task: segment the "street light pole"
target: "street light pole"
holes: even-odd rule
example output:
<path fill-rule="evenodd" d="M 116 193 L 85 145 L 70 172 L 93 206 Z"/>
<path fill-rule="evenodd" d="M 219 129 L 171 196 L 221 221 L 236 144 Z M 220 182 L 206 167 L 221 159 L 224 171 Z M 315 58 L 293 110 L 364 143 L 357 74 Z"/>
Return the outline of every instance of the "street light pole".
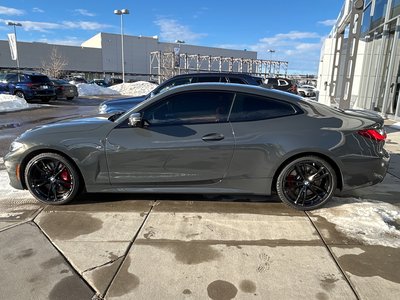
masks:
<path fill-rule="evenodd" d="M 21 23 L 13 22 L 7 22 L 8 27 L 9 26 L 13 26 L 14 30 L 16 51 L 17 56 L 16 54 L 17 69 L 19 72 L 20 67 L 19 62 L 18 52 L 17 41 L 16 26 L 21 27 L 22 25 Z"/>
<path fill-rule="evenodd" d="M 123 9 L 121 10 L 114 10 L 114 14 L 122 16 L 121 17 L 121 52 L 122 70 L 122 79 L 124 83 L 125 81 L 125 75 L 124 50 L 124 40 L 123 21 L 123 15 L 125 14 L 129 14 L 129 10 L 127 9 Z"/>

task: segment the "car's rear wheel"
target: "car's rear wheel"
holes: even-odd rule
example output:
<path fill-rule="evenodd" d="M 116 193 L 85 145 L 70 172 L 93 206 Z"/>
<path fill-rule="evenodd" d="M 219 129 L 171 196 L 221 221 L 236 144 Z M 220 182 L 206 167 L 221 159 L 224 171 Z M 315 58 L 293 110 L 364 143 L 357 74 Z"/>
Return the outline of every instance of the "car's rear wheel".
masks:
<path fill-rule="evenodd" d="M 67 100 L 73 100 L 75 98 L 73 97 L 66 97 Z"/>
<path fill-rule="evenodd" d="M 43 97 L 42 100 L 42 102 L 47 103 L 51 100 L 52 97 Z"/>
<path fill-rule="evenodd" d="M 336 174 L 331 165 L 326 161 L 316 156 L 307 156 L 298 158 L 290 162 L 282 169 L 277 178 L 276 189 L 279 197 L 283 202 L 289 206 L 299 210 L 308 210 L 317 208 L 321 206 L 331 199 L 336 188 L 337 182 Z"/>
<path fill-rule="evenodd" d="M 57 205 L 64 204 L 71 201 L 76 197 L 80 190 L 80 184 L 79 175 L 74 165 L 69 162 L 66 158 L 58 154 L 52 153 L 42 153 L 32 158 L 28 163 L 25 169 L 25 180 L 27 187 L 33 196 L 38 200 L 44 203 Z"/>
<path fill-rule="evenodd" d="M 21 91 L 17 91 L 15 92 L 15 96 L 16 96 L 20 98 L 25 99 L 25 96 L 23 92 Z"/>

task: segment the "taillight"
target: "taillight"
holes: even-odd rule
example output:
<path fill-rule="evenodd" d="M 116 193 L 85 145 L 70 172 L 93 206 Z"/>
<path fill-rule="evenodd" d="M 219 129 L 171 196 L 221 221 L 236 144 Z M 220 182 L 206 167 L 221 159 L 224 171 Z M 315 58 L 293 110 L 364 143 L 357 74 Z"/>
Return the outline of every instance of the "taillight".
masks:
<path fill-rule="evenodd" d="M 383 129 L 362 129 L 364 130 L 359 130 L 358 133 L 359 134 L 365 137 L 379 141 L 383 141 L 385 140 L 387 136 L 385 130 Z"/>

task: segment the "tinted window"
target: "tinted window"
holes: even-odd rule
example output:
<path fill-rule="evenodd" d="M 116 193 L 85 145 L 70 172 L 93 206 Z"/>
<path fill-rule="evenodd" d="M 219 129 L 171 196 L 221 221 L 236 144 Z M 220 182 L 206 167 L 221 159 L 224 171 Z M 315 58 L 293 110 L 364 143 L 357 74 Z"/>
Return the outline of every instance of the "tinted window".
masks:
<path fill-rule="evenodd" d="M 16 82 L 17 80 L 17 74 L 7 74 L 6 77 L 6 81 L 9 82 Z"/>
<path fill-rule="evenodd" d="M 268 80 L 267 78 L 265 82 L 268 84 L 277 84 L 277 79 L 273 78 L 269 78 Z"/>
<path fill-rule="evenodd" d="M 284 116 L 296 114 L 296 111 L 292 105 L 288 103 L 281 101 L 258 96 L 242 94 L 237 94 L 229 120 L 234 122 L 237 121 L 252 121 L 265 119 Z"/>
<path fill-rule="evenodd" d="M 166 98 L 160 101 L 151 107 L 145 110 L 142 117 L 151 124 L 161 125 L 168 124 L 182 124 L 205 123 L 226 122 L 232 102 L 233 98 L 233 93 L 217 92 L 206 92 L 199 91 L 195 92 L 188 92 L 175 95 Z"/>
<path fill-rule="evenodd" d="M 31 76 L 25 76 L 28 78 L 30 77 L 31 82 L 34 83 L 49 83 L 50 81 L 48 77 L 47 76 L 37 75 L 33 75 Z"/>
<path fill-rule="evenodd" d="M 243 84 L 245 84 L 245 81 L 242 79 L 233 77 L 229 77 L 229 81 L 232 83 Z"/>
<path fill-rule="evenodd" d="M 287 82 L 287 81 L 279 79 L 281 80 L 277 81 L 279 82 L 279 86 L 285 86 L 290 84 Z"/>

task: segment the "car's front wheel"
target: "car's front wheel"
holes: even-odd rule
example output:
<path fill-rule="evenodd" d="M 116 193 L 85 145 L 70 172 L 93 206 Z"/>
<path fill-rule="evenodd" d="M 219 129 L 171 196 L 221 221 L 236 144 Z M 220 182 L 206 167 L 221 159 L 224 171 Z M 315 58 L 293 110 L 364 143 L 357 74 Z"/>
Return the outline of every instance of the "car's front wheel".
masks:
<path fill-rule="evenodd" d="M 336 188 L 337 182 L 336 174 L 331 165 L 326 161 L 316 156 L 305 156 L 296 159 L 288 163 L 280 172 L 277 179 L 276 188 L 279 197 L 283 202 L 289 206 L 299 210 L 309 210 L 317 208 L 321 206 L 331 199 Z"/>
<path fill-rule="evenodd" d="M 75 98 L 73 97 L 66 97 L 67 100 L 73 100 Z"/>
<path fill-rule="evenodd" d="M 75 166 L 68 161 L 65 157 L 55 153 L 41 153 L 32 158 L 28 163 L 25 169 L 25 182 L 29 190 L 34 197 L 41 202 L 48 204 L 60 205 L 72 201 L 78 194 L 80 190 L 80 182 L 78 173 Z"/>

